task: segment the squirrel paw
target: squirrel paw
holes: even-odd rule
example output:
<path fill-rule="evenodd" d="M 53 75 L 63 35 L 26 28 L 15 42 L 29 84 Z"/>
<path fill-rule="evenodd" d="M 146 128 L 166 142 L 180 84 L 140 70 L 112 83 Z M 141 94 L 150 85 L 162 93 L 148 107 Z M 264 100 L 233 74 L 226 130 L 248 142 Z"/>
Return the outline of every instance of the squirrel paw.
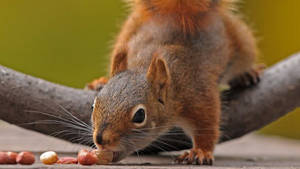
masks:
<path fill-rule="evenodd" d="M 85 87 L 86 90 L 91 90 L 100 91 L 103 87 L 108 81 L 109 80 L 105 77 L 101 77 L 97 79 L 96 79 L 90 83 L 88 83 Z"/>
<path fill-rule="evenodd" d="M 195 149 L 190 150 L 190 152 L 186 152 L 182 155 L 178 157 L 175 161 L 176 163 L 181 164 L 186 164 L 207 165 L 212 165 L 214 160 L 214 158 L 212 152 L 208 151 L 206 152 L 199 148 Z"/>
<path fill-rule="evenodd" d="M 246 72 L 243 74 L 233 79 L 229 82 L 230 87 L 233 88 L 244 88 L 253 86 L 259 83 L 260 81 L 260 75 L 262 74 L 263 70 L 265 67 L 265 65 L 261 64 L 256 66 L 252 69 L 250 71 Z"/>

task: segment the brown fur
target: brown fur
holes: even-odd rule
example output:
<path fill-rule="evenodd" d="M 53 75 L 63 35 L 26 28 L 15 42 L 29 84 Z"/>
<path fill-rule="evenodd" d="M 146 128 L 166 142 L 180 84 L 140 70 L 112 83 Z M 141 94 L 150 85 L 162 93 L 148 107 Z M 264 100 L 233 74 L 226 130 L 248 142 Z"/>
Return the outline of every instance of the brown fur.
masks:
<path fill-rule="evenodd" d="M 256 43 L 250 29 L 236 16 L 230 10 L 231 0 L 136 0 L 133 5 L 133 10 L 118 37 L 112 55 L 110 80 L 95 99 L 96 106 L 93 112 L 94 138 L 102 133 L 103 145 L 97 144 L 97 140 L 93 140 L 99 148 L 122 152 L 118 160 L 122 159 L 131 152 L 146 146 L 173 126 L 180 126 L 190 135 L 193 141 L 193 149 L 189 152 L 178 158 L 178 162 L 205 164 L 212 164 L 214 146 L 219 136 L 220 100 L 218 88 L 219 83 L 227 83 L 236 77 L 251 71 L 257 54 Z M 144 105 L 148 111 L 145 126 L 137 127 L 130 121 L 134 108 L 138 104 Z M 134 147 L 125 144 L 125 140 L 129 140 L 134 143 Z"/>
<path fill-rule="evenodd" d="M 85 88 L 91 90 L 95 90 L 97 91 L 101 90 L 104 85 L 108 82 L 108 79 L 105 77 L 101 77 L 97 79 L 96 79 L 90 83 L 87 84 Z"/>

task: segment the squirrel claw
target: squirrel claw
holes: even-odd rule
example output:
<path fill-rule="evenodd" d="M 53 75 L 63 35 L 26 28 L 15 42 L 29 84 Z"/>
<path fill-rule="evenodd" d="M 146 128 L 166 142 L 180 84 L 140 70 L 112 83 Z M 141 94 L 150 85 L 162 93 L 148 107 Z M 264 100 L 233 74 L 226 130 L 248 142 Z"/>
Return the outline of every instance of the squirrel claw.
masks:
<path fill-rule="evenodd" d="M 179 164 L 198 165 L 212 165 L 213 163 L 213 157 L 212 152 L 205 152 L 201 149 L 197 148 L 199 149 L 193 149 L 189 151 L 191 152 L 186 152 L 182 155 L 178 157 L 175 161 L 175 162 Z"/>
<path fill-rule="evenodd" d="M 259 83 L 260 81 L 260 76 L 262 73 L 265 66 L 261 64 L 262 65 L 257 65 L 256 67 L 245 73 L 235 78 L 229 82 L 231 88 L 241 88 L 250 87 L 255 85 Z"/>

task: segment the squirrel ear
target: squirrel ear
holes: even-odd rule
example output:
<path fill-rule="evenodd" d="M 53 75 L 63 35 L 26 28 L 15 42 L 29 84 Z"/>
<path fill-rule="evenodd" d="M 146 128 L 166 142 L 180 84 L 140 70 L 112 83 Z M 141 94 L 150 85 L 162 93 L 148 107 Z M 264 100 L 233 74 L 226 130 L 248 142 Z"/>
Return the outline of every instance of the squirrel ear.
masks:
<path fill-rule="evenodd" d="M 154 91 L 158 96 L 160 98 L 158 98 L 162 103 L 165 99 L 166 95 L 166 89 L 169 84 L 170 80 L 169 70 L 166 62 L 163 58 L 159 57 L 155 57 L 153 58 L 147 73 L 147 78 L 148 82 L 150 82 Z"/>
<path fill-rule="evenodd" d="M 127 68 L 127 54 L 125 53 L 119 53 L 112 58 L 111 71 L 110 73 L 111 77 L 117 74 L 126 70 Z"/>

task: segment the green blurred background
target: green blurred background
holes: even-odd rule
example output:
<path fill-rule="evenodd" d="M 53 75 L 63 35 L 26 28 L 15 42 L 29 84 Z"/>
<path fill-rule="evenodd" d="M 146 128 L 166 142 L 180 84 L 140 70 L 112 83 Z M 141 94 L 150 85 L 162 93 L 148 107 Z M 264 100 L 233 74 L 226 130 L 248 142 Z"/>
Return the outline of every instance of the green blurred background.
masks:
<path fill-rule="evenodd" d="M 106 75 L 109 58 L 109 54 L 113 41 L 128 11 L 122 0 L 12 0 L 4 0 L 0 2 L 0 64 L 31 75 L 43 78 L 50 81 L 74 87 L 81 88 L 88 82 L 100 76 Z M 245 20 L 250 24 L 259 40 L 259 47 L 261 51 L 260 61 L 265 63 L 269 66 L 300 50 L 300 0 L 243 0 L 238 4 L 245 17 Z M 284 117 L 278 121 L 264 128 L 260 132 L 268 134 L 275 134 L 300 139 L 300 111 L 298 110 Z"/>

